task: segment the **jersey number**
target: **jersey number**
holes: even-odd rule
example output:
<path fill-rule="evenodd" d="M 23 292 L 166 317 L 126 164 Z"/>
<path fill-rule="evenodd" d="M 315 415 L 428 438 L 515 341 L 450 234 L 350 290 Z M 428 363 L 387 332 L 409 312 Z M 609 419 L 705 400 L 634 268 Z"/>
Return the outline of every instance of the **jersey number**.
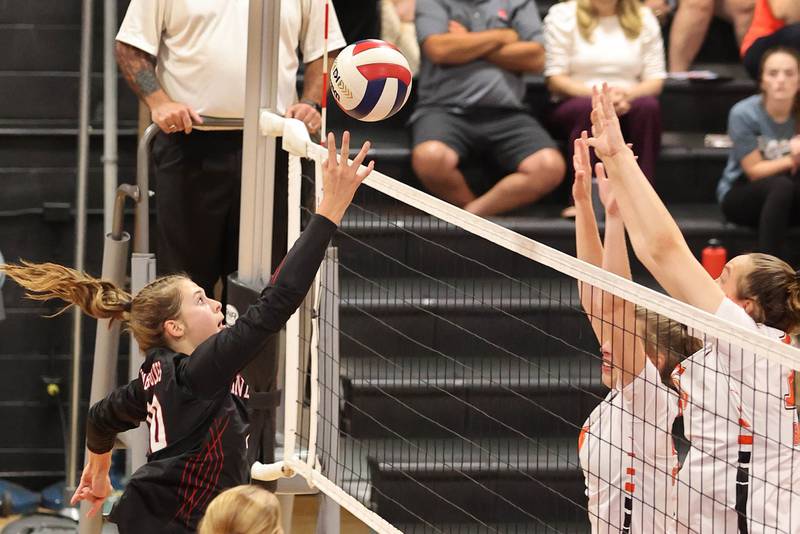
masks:
<path fill-rule="evenodd" d="M 152 402 L 147 403 L 147 409 L 148 413 L 147 420 L 149 428 L 150 440 L 150 454 L 154 453 L 166 447 L 167 445 L 162 411 L 161 406 L 156 395 L 153 395 Z"/>

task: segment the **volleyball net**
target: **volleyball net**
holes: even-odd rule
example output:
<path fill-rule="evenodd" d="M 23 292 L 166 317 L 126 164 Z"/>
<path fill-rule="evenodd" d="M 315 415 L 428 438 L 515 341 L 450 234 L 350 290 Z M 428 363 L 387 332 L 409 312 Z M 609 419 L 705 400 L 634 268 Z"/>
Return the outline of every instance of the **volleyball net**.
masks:
<path fill-rule="evenodd" d="M 520 532 L 800 532 L 800 433 L 793 370 L 800 368 L 797 350 L 774 332 L 759 332 L 744 326 L 734 307 L 712 316 L 515 232 L 536 227 L 517 219 L 503 226 L 472 215 L 375 171 L 365 182 L 340 227 L 320 273 L 317 294 L 309 300 L 308 323 L 297 313 L 287 328 L 285 469 L 298 473 L 378 532 L 447 533 Z M 290 175 L 291 227 L 310 212 L 299 205 L 299 165 Z M 289 151 L 321 162 L 327 155 L 319 146 L 283 138 Z"/>

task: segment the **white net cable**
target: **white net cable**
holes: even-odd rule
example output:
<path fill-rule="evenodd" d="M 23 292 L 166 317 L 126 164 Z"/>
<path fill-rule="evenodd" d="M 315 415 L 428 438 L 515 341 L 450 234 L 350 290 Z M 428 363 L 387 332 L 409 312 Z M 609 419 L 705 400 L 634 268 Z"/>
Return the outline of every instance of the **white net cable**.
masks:
<path fill-rule="evenodd" d="M 291 328 L 286 337 L 297 354 L 287 354 L 285 463 L 378 532 L 800 532 L 800 432 L 792 380 L 800 364 L 797 351 L 778 330 L 758 329 L 740 308 L 727 301 L 714 316 L 452 206 L 374 171 L 362 188 L 334 240 L 335 252 L 325 263 L 315 304 L 316 329 Z M 284 149 L 320 163 L 328 152 L 308 140 L 288 120 L 262 115 L 262 133 L 283 133 Z M 300 213 L 299 200 L 290 211 Z"/>

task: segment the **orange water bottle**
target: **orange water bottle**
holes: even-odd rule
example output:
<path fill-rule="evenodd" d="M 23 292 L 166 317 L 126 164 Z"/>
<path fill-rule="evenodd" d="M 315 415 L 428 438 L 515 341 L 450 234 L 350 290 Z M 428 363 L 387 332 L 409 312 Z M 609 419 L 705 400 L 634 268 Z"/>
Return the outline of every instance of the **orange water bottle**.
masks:
<path fill-rule="evenodd" d="M 716 280 L 721 274 L 727 261 L 727 251 L 718 239 L 710 239 L 707 245 L 702 251 L 701 263 L 708 273 Z"/>

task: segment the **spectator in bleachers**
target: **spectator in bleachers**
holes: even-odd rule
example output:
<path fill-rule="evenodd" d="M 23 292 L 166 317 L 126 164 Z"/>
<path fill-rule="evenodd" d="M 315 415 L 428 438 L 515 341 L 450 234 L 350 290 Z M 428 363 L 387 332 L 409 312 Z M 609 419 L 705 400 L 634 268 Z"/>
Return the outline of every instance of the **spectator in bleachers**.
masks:
<path fill-rule="evenodd" d="M 489 0 L 481 3 L 464 0 L 416 0 L 416 28 L 422 52 L 422 59 L 417 92 L 418 105 L 412 116 L 413 136 L 412 167 L 425 187 L 434 194 L 470 212 L 485 216 L 507 212 L 533 203 L 554 189 L 563 180 L 566 168 L 564 160 L 554 142 L 538 122 L 527 113 L 523 100 L 526 88 L 521 74 L 541 72 L 544 64 L 541 23 L 535 0 Z"/>
<path fill-rule="evenodd" d="M 655 167 L 661 144 L 661 113 L 658 99 L 666 76 L 663 43 L 658 22 L 650 9 L 640 4 L 638 0 L 570 0 L 552 6 L 545 18 L 545 45 L 547 51 L 545 73 L 549 90 L 557 102 L 550 116 L 551 127 L 567 139 L 568 159 L 572 157 L 573 141 L 580 136 L 581 131 L 591 129 L 590 119 L 592 86 L 607 83 L 612 89 L 615 109 L 620 118 L 627 139 L 632 141 L 641 168 L 652 183 L 655 177 Z"/>
<path fill-rule="evenodd" d="M 669 72 L 680 72 L 689 70 L 704 41 L 713 16 L 717 16 L 731 23 L 738 43 L 741 44 L 753 17 L 755 0 L 680 0 L 677 6 L 670 31 L 669 46 Z"/>
<path fill-rule="evenodd" d="M 205 129 L 200 116 L 242 118 L 244 113 L 248 11 L 247 2 L 172 0 L 131 0 L 116 40 L 116 54 L 120 69 L 134 93 L 149 107 L 152 119 L 161 129 L 153 141 L 152 160 L 155 169 L 158 239 L 158 266 L 161 273 L 186 272 L 210 295 L 214 295 L 214 285 L 221 279 L 224 289 L 227 276 L 237 269 L 242 147 L 242 131 Z M 278 98 L 278 111 L 303 121 L 312 134 L 320 129 L 319 103 L 322 96 L 323 4 L 308 0 L 282 2 Z M 336 15 L 333 11 L 330 17 L 330 51 L 344 46 Z M 306 65 L 302 98 L 298 101 L 296 89 L 299 50 Z M 287 204 L 276 191 L 277 213 Z M 286 249 L 273 254 L 279 259 Z"/>
<path fill-rule="evenodd" d="M 787 47 L 800 51 L 800 0 L 757 0 L 755 11 L 751 25 L 744 38 L 740 49 L 745 67 L 752 78 L 758 80 L 761 73 L 762 57 L 768 49 L 780 46 Z"/>
<path fill-rule="evenodd" d="M 758 228 L 758 252 L 780 256 L 789 224 L 800 222 L 800 187 L 798 171 L 800 164 L 800 136 L 798 132 L 798 100 L 800 92 L 800 55 L 792 49 L 776 48 L 766 53 L 762 62 L 761 93 L 742 100 L 731 109 L 728 122 L 728 132 L 733 142 L 727 165 L 717 188 L 717 196 L 726 219 L 735 223 Z"/>
<path fill-rule="evenodd" d="M 381 39 L 395 45 L 408 61 L 412 74 L 416 75 L 419 69 L 420 59 L 420 51 L 414 22 L 415 0 L 381 0 Z"/>

